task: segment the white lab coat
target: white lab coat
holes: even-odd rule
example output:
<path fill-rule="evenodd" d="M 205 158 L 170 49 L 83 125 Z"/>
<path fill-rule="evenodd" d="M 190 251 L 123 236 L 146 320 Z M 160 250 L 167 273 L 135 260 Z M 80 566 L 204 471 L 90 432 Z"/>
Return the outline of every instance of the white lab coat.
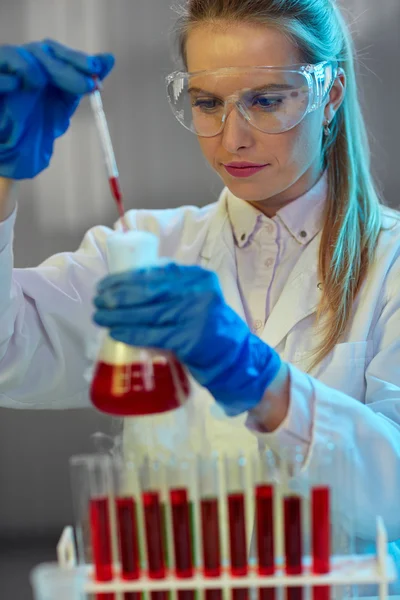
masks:
<path fill-rule="evenodd" d="M 354 307 L 346 335 L 310 376 L 302 371 L 308 367 L 309 352 L 321 341 L 313 328 L 320 292 L 317 271 L 320 234 L 312 240 L 298 261 L 269 317 L 261 338 L 279 352 L 282 358 L 290 363 L 291 387 L 291 403 L 287 421 L 275 432 L 258 436 L 278 453 L 286 446 L 301 445 L 310 465 L 329 437 L 335 436 L 339 454 L 343 448 L 352 448 L 344 459 L 354 467 L 354 488 L 358 491 L 353 505 L 356 533 L 367 544 L 375 538 L 375 518 L 378 513 L 385 519 L 390 541 L 400 539 L 400 520 L 398 506 L 400 493 L 400 216 L 384 208 L 385 231 L 380 236 L 375 263 L 364 283 Z M 36 269 L 12 270 L 11 234 L 13 217 L 0 226 L 0 400 L 2 406 L 16 408 L 68 408 L 88 405 L 87 386 L 83 373 L 90 364 L 85 357 L 87 342 L 96 338 L 97 330 L 91 322 L 92 305 L 95 283 L 107 273 L 105 242 L 111 230 L 101 227 L 89 230 L 78 252 L 55 255 Z M 226 301 L 244 319 L 244 312 L 237 284 L 233 236 L 226 210 L 226 189 L 218 202 L 200 209 L 192 206 L 168 210 L 129 211 L 128 216 L 130 227 L 151 231 L 160 237 L 161 255 L 171 257 L 182 264 L 199 264 L 217 272 Z M 214 419 L 215 405 L 207 392 L 198 387 L 194 400 L 202 413 L 210 437 L 219 449 L 256 446 L 257 438 L 244 427 L 245 416 L 232 419 Z M 341 490 L 344 484 L 340 479 L 330 483 Z M 343 513 L 347 511 L 345 498 L 348 491 L 343 488 Z"/>

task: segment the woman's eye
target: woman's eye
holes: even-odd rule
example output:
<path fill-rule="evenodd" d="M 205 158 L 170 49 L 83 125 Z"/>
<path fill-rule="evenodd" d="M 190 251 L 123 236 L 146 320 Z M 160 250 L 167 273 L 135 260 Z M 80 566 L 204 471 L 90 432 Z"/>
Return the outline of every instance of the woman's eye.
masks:
<path fill-rule="evenodd" d="M 219 106 L 221 106 L 221 102 L 219 100 L 210 98 L 211 99 L 204 99 L 198 98 L 192 100 L 192 106 L 196 108 L 198 108 L 202 110 L 209 111 L 216 109 Z"/>
<path fill-rule="evenodd" d="M 282 97 L 273 97 L 263 96 L 259 96 L 253 99 L 253 106 L 257 106 L 264 109 L 274 109 L 278 108 L 283 104 L 284 98 Z"/>

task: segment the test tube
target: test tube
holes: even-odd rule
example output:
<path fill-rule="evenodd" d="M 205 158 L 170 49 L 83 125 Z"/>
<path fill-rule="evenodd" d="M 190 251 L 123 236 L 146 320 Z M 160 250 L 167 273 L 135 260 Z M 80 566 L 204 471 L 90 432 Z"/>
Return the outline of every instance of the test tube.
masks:
<path fill-rule="evenodd" d="M 299 575 L 303 572 L 302 559 L 303 550 L 302 549 L 302 524 L 301 501 L 301 497 L 295 494 L 291 495 L 287 495 L 284 499 L 284 536 L 286 575 Z M 287 600 L 303 600 L 303 588 L 291 586 L 286 589 L 286 596 Z"/>
<path fill-rule="evenodd" d="M 276 465 L 274 455 L 270 450 L 265 450 L 257 461 L 258 469 L 255 491 L 256 505 L 256 540 L 258 564 L 258 574 L 261 576 L 272 576 L 275 572 L 275 544 L 274 517 L 275 487 L 274 483 L 276 474 Z M 274 587 L 259 588 L 259 600 L 275 600 L 276 596 L 276 591 Z"/>
<path fill-rule="evenodd" d="M 280 461 L 280 473 L 282 485 L 286 488 L 286 493 L 283 498 L 283 516 L 284 538 L 285 570 L 286 574 L 290 576 L 299 575 L 303 573 L 303 554 L 304 550 L 303 529 L 303 498 L 297 490 L 303 488 L 305 481 L 301 475 L 301 471 L 304 460 L 304 456 L 299 447 L 287 448 L 282 454 Z M 303 600 L 303 587 L 289 586 L 286 590 L 286 600 Z M 309 486 L 307 481 L 307 490 Z"/>
<path fill-rule="evenodd" d="M 312 568 L 314 574 L 324 574 L 329 573 L 330 569 L 330 488 L 326 485 L 320 485 L 312 488 L 312 499 L 311 503 L 312 513 Z M 329 586 L 313 586 L 313 600 L 330 600 L 330 590 Z"/>
<path fill-rule="evenodd" d="M 91 493 L 90 508 L 90 517 L 93 560 L 96 580 L 100 582 L 112 581 L 113 575 L 112 543 L 111 532 L 110 496 L 112 493 L 112 481 L 111 458 L 106 455 L 92 456 L 89 473 Z M 97 600 L 114 600 L 115 597 L 113 593 L 97 594 Z"/>
<path fill-rule="evenodd" d="M 116 514 L 118 538 L 119 558 L 121 569 L 121 579 L 128 581 L 137 580 L 140 576 L 139 532 L 137 512 L 138 503 L 137 496 L 137 489 L 128 489 L 132 484 L 134 478 L 131 472 L 134 470 L 134 466 L 130 461 L 124 462 L 121 458 L 116 458 L 113 463 L 116 486 Z M 141 600 L 141 594 L 138 592 L 125 592 L 123 596 L 123 600 Z"/>
<path fill-rule="evenodd" d="M 230 563 L 231 576 L 235 577 L 242 577 L 248 575 L 248 553 L 246 531 L 245 490 L 246 480 L 246 474 L 247 462 L 245 456 L 241 455 L 238 457 L 225 457 L 225 467 L 228 503 L 229 537 Z M 247 600 L 249 591 L 247 588 L 237 588 L 232 590 L 232 600 Z"/>
<path fill-rule="evenodd" d="M 79 517 L 81 530 L 90 531 L 91 553 L 91 559 L 93 563 L 95 579 L 100 582 L 112 581 L 113 577 L 112 536 L 110 505 L 110 499 L 113 493 L 113 483 L 111 457 L 104 454 L 84 455 L 73 457 L 70 462 L 73 487 L 73 494 L 76 501 L 76 506 L 81 510 Z M 113 593 L 96 594 L 96 600 L 114 600 L 115 597 Z"/>
<path fill-rule="evenodd" d="M 74 515 L 74 530 L 76 539 L 78 564 L 89 564 L 92 560 L 92 551 L 91 544 L 89 511 L 90 495 L 88 456 L 72 456 L 69 462 L 70 466 L 70 475 L 72 496 Z"/>
<path fill-rule="evenodd" d="M 163 515 L 162 498 L 162 493 L 160 479 L 159 464 L 146 457 L 140 469 L 140 474 L 142 493 L 142 499 L 145 529 L 148 572 L 149 579 L 164 579 L 167 573 L 166 562 L 165 517 L 165 512 Z M 151 600 L 168 600 L 168 591 L 161 591 L 159 592 L 151 592 Z"/>
<path fill-rule="evenodd" d="M 314 458 L 309 465 L 307 471 L 307 476 L 311 484 L 311 504 L 310 509 L 312 572 L 316 575 L 330 573 L 331 538 L 337 526 L 332 522 L 331 505 L 331 482 L 340 472 L 334 473 L 334 469 L 341 463 L 335 464 L 337 458 L 334 444 L 330 441 L 325 444 L 314 454 Z M 313 586 L 312 593 L 313 600 L 330 600 L 331 590 L 329 586 Z M 345 471 L 340 474 L 345 478 Z"/>
<path fill-rule="evenodd" d="M 169 466 L 169 487 L 170 485 L 169 497 L 172 521 L 174 558 L 176 577 L 184 579 L 191 578 L 194 574 L 194 542 L 193 519 L 193 500 L 189 490 L 190 486 L 189 463 L 185 461 L 178 461 L 174 460 Z M 194 600 L 195 592 L 191 590 L 180 590 L 178 593 L 178 600 Z"/>
<path fill-rule="evenodd" d="M 210 457 L 199 457 L 198 462 L 199 485 L 201 514 L 201 521 L 203 570 L 205 578 L 217 578 L 221 576 L 221 549 L 220 530 L 219 507 L 219 475 L 218 456 L 215 455 Z M 222 590 L 218 589 L 207 589 L 205 593 L 205 600 L 222 600 Z"/>

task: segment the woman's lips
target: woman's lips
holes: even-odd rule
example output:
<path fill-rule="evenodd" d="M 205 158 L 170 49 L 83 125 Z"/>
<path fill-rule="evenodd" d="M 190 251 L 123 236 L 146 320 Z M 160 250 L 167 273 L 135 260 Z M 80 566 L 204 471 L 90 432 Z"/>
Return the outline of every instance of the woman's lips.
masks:
<path fill-rule="evenodd" d="M 259 172 L 268 166 L 270 164 L 260 165 L 256 165 L 249 163 L 233 163 L 231 164 L 224 165 L 225 170 L 232 176 L 239 178 L 244 178 L 249 177 Z"/>

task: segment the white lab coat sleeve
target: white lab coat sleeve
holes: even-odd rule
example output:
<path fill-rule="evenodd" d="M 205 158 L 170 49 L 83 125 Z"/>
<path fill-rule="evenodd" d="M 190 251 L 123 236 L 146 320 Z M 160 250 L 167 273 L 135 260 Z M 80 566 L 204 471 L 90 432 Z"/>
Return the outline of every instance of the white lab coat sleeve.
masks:
<path fill-rule="evenodd" d="M 89 366 L 86 356 L 87 341 L 95 337 L 98 330 L 92 322 L 92 300 L 98 280 L 106 275 L 105 242 L 110 229 L 103 227 L 95 227 L 87 232 L 79 249 L 72 253 L 61 253 L 53 256 L 36 268 L 13 269 L 13 228 L 16 216 L 16 211 L 8 219 L 0 224 L 0 406 L 12 408 L 75 408 L 88 406 L 88 385 L 84 378 L 85 369 Z"/>
<path fill-rule="evenodd" d="M 331 485 L 336 487 L 341 511 L 346 515 L 352 508 L 356 535 L 361 539 L 372 540 L 376 534 L 376 515 L 382 516 L 388 531 L 389 541 L 400 539 L 400 522 L 398 508 L 400 493 L 400 295 L 398 289 L 400 278 L 399 267 L 390 273 L 385 301 L 377 324 L 372 332 L 373 356 L 365 371 L 366 387 L 365 404 L 327 385 L 289 365 L 290 377 L 290 402 L 288 415 L 280 427 L 272 433 L 257 433 L 260 442 L 268 445 L 279 456 L 285 448 L 301 447 L 305 456 L 304 469 L 314 469 L 329 440 L 333 440 L 336 447 L 335 464 L 340 466 L 332 471 Z M 344 472 L 353 474 L 348 485 Z"/>

